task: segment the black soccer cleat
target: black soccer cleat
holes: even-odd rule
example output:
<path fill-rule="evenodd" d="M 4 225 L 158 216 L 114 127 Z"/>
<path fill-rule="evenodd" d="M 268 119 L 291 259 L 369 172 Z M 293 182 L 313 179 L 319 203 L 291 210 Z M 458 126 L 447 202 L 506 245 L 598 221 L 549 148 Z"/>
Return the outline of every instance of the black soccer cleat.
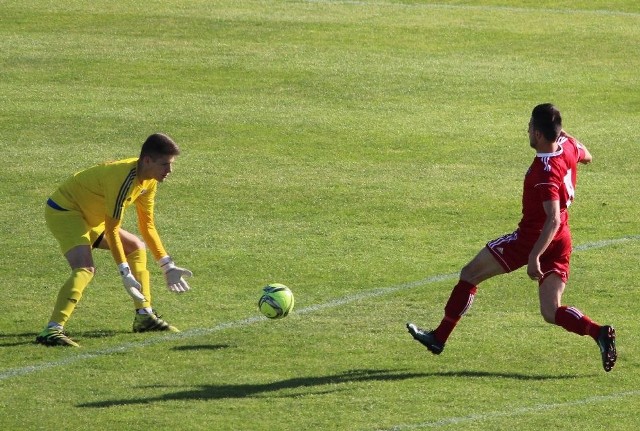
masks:
<path fill-rule="evenodd" d="M 407 323 L 406 327 L 408 331 L 412 336 L 416 340 L 426 347 L 429 351 L 438 356 L 443 350 L 445 345 L 436 340 L 434 333 L 434 331 L 425 331 L 421 329 L 412 323 Z"/>
<path fill-rule="evenodd" d="M 80 345 L 67 336 L 63 330 L 63 329 L 55 327 L 46 327 L 42 332 L 37 335 L 36 340 L 36 344 L 41 344 L 47 346 L 57 346 L 76 347 L 80 347 Z"/>
<path fill-rule="evenodd" d="M 155 311 L 151 314 L 139 314 L 136 312 L 133 324 L 133 332 L 139 333 L 144 332 L 157 331 L 180 332 L 177 328 L 171 325 L 163 319 Z"/>
<path fill-rule="evenodd" d="M 607 325 L 601 327 L 599 336 L 596 341 L 600 349 L 604 371 L 609 372 L 613 368 L 617 359 L 617 355 L 615 341 L 615 331 L 613 327 Z"/>

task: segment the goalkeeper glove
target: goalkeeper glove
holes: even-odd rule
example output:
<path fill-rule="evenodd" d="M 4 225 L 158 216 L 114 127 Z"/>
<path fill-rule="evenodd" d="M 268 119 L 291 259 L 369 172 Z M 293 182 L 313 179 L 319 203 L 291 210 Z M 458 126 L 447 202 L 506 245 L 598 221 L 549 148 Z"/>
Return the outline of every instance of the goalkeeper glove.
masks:
<path fill-rule="evenodd" d="M 188 269 L 177 267 L 174 263 L 170 256 L 165 256 L 158 261 L 158 262 L 164 273 L 168 290 L 173 292 L 180 293 L 188 291 L 190 287 L 183 277 L 191 277 L 193 274 Z"/>
<path fill-rule="evenodd" d="M 140 292 L 141 285 L 135 278 L 131 272 L 129 265 L 125 262 L 118 265 L 123 284 L 126 291 L 131 297 L 132 299 L 140 301 L 145 301 L 145 296 Z"/>

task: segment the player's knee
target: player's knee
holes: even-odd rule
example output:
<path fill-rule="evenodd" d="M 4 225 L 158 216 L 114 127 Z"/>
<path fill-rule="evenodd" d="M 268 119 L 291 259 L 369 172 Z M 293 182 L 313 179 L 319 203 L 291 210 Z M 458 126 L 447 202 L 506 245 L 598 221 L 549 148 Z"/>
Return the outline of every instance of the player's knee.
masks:
<path fill-rule="evenodd" d="M 146 244 L 141 240 L 139 238 L 135 245 L 137 250 L 142 250 L 143 252 L 146 248 Z"/>
<path fill-rule="evenodd" d="M 479 284 L 480 280 L 476 265 L 474 265 L 474 262 L 470 262 L 461 269 L 460 274 L 460 279 L 475 285 Z"/>
<path fill-rule="evenodd" d="M 120 229 L 120 236 L 125 254 L 129 254 L 139 250 L 145 250 L 146 247 L 144 241 L 136 235 L 130 232 Z"/>
<path fill-rule="evenodd" d="M 505 272 L 488 249 L 484 248 L 468 263 L 461 269 L 460 276 L 461 279 L 475 285 L 477 285 L 486 280 L 494 276 Z"/>
<path fill-rule="evenodd" d="M 79 266 L 81 267 L 72 268 L 72 274 L 78 274 L 76 275 L 84 274 L 87 278 L 88 276 L 88 283 L 92 280 L 95 275 L 96 269 L 94 266 Z"/>
<path fill-rule="evenodd" d="M 131 238 L 132 247 L 138 250 L 143 250 L 147 247 L 146 246 L 143 240 L 140 238 L 134 235 Z"/>
<path fill-rule="evenodd" d="M 132 253 L 140 250 L 144 251 L 146 248 L 144 241 L 137 237 L 132 235 L 123 245 L 125 253 L 128 255 Z"/>
<path fill-rule="evenodd" d="M 555 324 L 555 320 L 556 308 L 547 306 L 541 305 L 540 310 L 540 312 L 545 322 L 552 324 Z"/>

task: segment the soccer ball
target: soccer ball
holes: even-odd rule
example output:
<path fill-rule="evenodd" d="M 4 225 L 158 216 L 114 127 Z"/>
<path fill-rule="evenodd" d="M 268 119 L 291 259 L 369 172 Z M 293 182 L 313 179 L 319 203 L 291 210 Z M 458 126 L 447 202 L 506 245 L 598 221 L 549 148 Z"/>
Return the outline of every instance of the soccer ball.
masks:
<path fill-rule="evenodd" d="M 263 288 L 263 293 L 259 300 L 258 305 L 259 310 L 267 317 L 271 319 L 279 319 L 287 316 L 294 306 L 294 296 L 290 289 L 285 285 L 277 283 L 272 283 Z"/>

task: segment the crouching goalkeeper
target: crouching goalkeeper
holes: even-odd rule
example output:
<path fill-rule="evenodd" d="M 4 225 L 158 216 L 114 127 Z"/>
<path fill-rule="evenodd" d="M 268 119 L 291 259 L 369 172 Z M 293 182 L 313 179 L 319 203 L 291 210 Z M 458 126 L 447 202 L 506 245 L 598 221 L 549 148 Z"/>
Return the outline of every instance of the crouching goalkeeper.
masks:
<path fill-rule="evenodd" d="M 45 217 L 47 226 L 57 241 L 71 269 L 71 274 L 59 291 L 51 317 L 46 327 L 36 336 L 36 342 L 48 346 L 80 346 L 65 334 L 64 327 L 82 296 L 83 292 L 94 276 L 95 268 L 92 256 L 92 248 L 109 249 L 113 256 L 126 291 L 132 297 L 136 312 L 133 324 L 133 332 L 162 331 L 180 332 L 176 328 L 160 318 L 151 306 L 151 293 L 146 248 L 148 247 L 164 273 L 168 289 L 177 293 L 185 292 L 190 288 L 184 278 L 192 275 L 191 271 L 176 266 L 164 248 L 155 227 L 154 218 L 154 202 L 158 183 L 163 182 L 172 171 L 174 160 L 180 153 L 179 148 L 171 138 L 163 134 L 153 134 L 147 138 L 142 146 L 139 158 L 133 158 L 96 165 L 73 175 L 60 186 L 48 199 L 45 208 Z M 139 231 L 143 239 L 121 228 L 125 208 L 135 203 Z"/>

